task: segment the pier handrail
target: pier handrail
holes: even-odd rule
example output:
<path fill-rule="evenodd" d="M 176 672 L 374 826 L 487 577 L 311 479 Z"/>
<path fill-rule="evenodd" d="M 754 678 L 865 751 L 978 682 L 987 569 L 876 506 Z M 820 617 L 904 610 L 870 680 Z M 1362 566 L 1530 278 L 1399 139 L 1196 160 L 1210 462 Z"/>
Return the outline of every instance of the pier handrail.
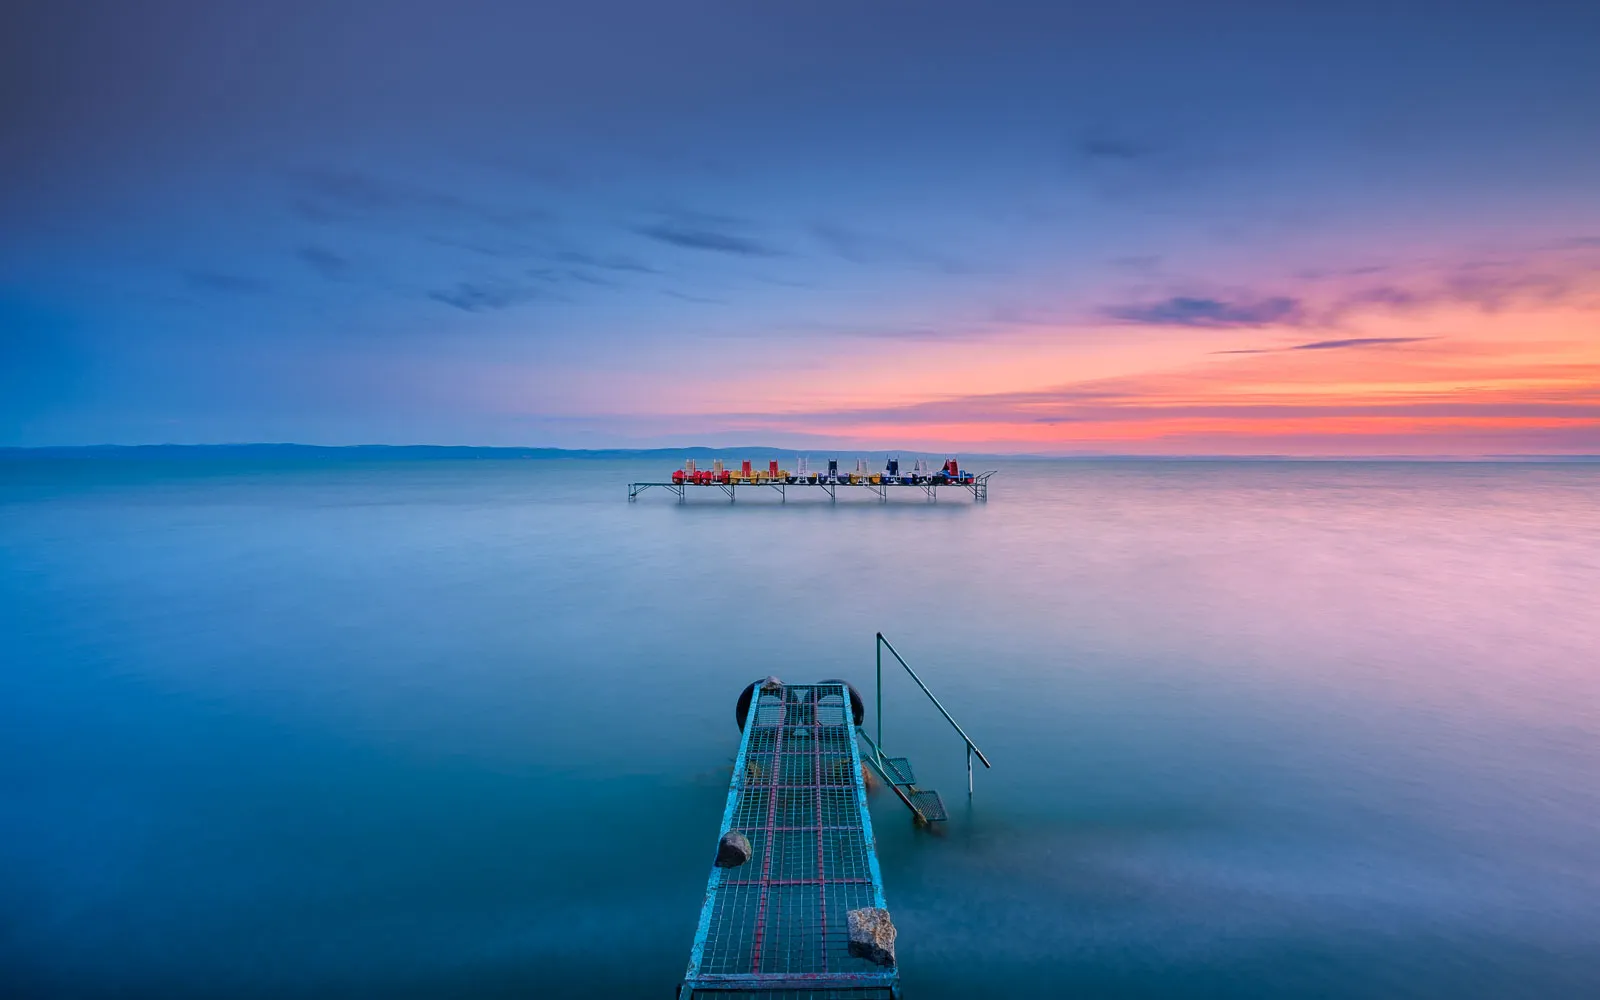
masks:
<path fill-rule="evenodd" d="M 882 633 L 878 631 L 876 635 L 877 681 L 877 737 L 873 742 L 874 748 L 881 747 L 882 707 L 882 650 L 887 647 L 895 658 L 966 743 L 969 756 L 969 792 L 970 788 L 970 757 L 974 753 L 987 769 L 992 767 L 986 756 L 915 672 Z"/>

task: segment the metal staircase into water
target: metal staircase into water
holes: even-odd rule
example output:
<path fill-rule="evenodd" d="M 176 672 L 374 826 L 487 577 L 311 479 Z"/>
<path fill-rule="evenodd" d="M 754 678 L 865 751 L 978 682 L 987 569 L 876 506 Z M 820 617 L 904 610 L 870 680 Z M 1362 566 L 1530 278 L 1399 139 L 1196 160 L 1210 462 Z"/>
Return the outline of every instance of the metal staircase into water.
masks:
<path fill-rule="evenodd" d="M 862 755 L 862 760 L 874 770 L 884 782 L 910 810 L 918 823 L 927 825 L 948 820 L 948 811 L 939 793 L 931 789 L 917 787 L 913 768 L 909 758 L 890 756 L 884 751 L 882 734 L 883 690 L 883 653 L 886 648 L 960 736 L 966 745 L 969 799 L 973 793 L 973 760 L 975 756 L 986 768 L 992 767 L 988 759 L 888 640 L 879 632 L 876 637 L 876 734 L 870 737 L 863 726 L 857 726 L 857 735 L 869 752 Z"/>

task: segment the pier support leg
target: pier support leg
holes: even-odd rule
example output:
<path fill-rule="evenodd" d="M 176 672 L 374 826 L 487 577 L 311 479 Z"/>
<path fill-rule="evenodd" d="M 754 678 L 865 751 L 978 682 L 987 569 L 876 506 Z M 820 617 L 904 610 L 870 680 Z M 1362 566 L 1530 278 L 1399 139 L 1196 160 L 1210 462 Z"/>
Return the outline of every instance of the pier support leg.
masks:
<path fill-rule="evenodd" d="M 973 779 L 972 756 L 972 749 L 969 743 L 967 747 L 966 759 L 969 791 L 969 800 L 973 795 Z"/>

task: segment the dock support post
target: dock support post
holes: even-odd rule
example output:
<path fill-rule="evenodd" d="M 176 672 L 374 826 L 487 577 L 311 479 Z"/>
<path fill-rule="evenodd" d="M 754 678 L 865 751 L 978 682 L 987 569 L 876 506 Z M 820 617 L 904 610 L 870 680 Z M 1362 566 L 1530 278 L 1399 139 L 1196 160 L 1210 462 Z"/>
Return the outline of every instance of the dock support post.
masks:
<path fill-rule="evenodd" d="M 972 748 L 970 742 L 967 747 L 966 759 L 969 789 L 969 800 L 973 795 L 973 779 L 972 756 Z"/>

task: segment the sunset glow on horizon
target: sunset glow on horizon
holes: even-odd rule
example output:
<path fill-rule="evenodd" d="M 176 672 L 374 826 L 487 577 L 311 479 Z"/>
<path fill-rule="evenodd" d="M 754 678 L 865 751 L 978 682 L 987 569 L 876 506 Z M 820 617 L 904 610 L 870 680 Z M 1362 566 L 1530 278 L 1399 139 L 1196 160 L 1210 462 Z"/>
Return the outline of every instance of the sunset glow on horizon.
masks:
<path fill-rule="evenodd" d="M 628 388 L 645 412 L 592 415 L 594 421 L 659 420 L 689 441 L 731 433 L 759 444 L 795 439 L 875 449 L 952 447 L 1032 453 L 1457 456 L 1600 454 L 1600 297 L 1585 279 L 1589 253 L 1600 263 L 1600 249 L 1581 248 L 1570 282 L 1476 303 L 1463 287 L 1453 299 L 1397 308 L 1380 304 L 1352 315 L 1257 326 L 1210 322 L 1191 327 L 1164 325 L 1045 328 L 947 338 L 916 344 L 912 373 L 897 373 L 897 355 L 853 355 L 846 369 L 807 373 L 791 384 L 778 365 L 772 377 L 690 380 L 706 392 L 653 391 L 648 380 Z M 818 378 L 829 390 L 821 406 L 774 397 L 773 385 L 804 384 Z"/>

